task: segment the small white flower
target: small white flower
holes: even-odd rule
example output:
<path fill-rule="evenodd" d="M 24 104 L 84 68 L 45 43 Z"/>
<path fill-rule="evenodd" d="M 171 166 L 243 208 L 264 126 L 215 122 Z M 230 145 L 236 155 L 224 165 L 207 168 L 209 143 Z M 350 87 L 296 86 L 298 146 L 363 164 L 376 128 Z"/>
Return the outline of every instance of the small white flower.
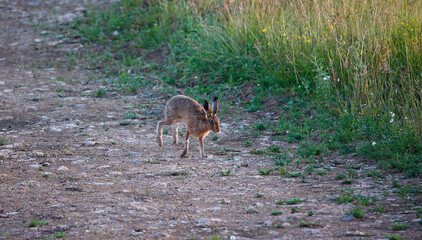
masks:
<path fill-rule="evenodd" d="M 409 118 L 405 117 L 403 118 L 406 120 Z"/>
<path fill-rule="evenodd" d="M 395 113 L 391 112 L 390 113 L 391 117 L 395 117 Z"/>
<path fill-rule="evenodd" d="M 117 35 L 120 33 L 116 30 L 117 31 L 114 31 L 112 35 L 116 36 Z"/>
<path fill-rule="evenodd" d="M 289 129 L 288 131 L 287 129 L 286 134 L 289 133 Z"/>
<path fill-rule="evenodd" d="M 393 117 L 390 121 L 390 123 L 393 123 L 394 121 Z"/>
<path fill-rule="evenodd" d="M 330 78 L 330 76 L 326 76 L 322 79 L 325 80 L 329 80 Z"/>
<path fill-rule="evenodd" d="M 341 81 L 339 80 L 341 79 L 337 79 L 337 82 Z"/>
<path fill-rule="evenodd" d="M 127 72 L 129 75 L 131 72 L 130 68 Z"/>
<path fill-rule="evenodd" d="M 230 235 L 230 240 L 236 240 L 236 236 L 232 235 L 231 237 Z"/>
<path fill-rule="evenodd" d="M 375 146 L 377 143 L 376 142 L 372 142 L 372 146 Z"/>

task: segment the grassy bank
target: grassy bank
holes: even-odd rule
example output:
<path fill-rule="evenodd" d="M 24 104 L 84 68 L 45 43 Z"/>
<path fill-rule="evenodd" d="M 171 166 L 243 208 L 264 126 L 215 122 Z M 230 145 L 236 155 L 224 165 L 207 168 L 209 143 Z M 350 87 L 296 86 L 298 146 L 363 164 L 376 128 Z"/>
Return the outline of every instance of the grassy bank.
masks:
<path fill-rule="evenodd" d="M 225 100 L 227 104 L 241 101 L 246 111 L 268 110 L 281 112 L 278 124 L 267 124 L 280 140 L 300 143 L 301 149 L 297 154 L 309 158 L 324 152 L 336 151 L 345 155 L 357 153 L 378 162 L 381 167 L 402 171 L 409 177 L 422 175 L 422 149 L 421 145 L 422 121 L 421 91 L 422 47 L 422 3 L 405 1 L 380 1 L 324 0 L 308 2 L 300 1 L 204 1 L 127 1 L 120 2 L 105 12 L 90 12 L 83 18 L 74 21 L 73 27 L 77 32 L 73 37 L 81 37 L 94 49 L 87 56 L 103 76 L 127 91 L 133 91 L 148 86 L 149 82 L 140 76 L 156 76 L 172 86 L 186 89 L 187 94 L 195 96 L 217 94 Z M 145 52 L 152 53 L 164 49 L 168 51 L 165 60 L 158 63 L 145 62 Z"/>

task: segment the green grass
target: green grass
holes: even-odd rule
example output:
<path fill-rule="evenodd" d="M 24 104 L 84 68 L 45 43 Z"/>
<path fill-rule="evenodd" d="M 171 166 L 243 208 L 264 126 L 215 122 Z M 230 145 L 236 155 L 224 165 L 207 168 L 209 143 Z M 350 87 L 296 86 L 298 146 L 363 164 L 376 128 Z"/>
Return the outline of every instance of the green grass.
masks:
<path fill-rule="evenodd" d="M 399 231 L 407 229 L 409 227 L 405 224 L 401 223 L 397 223 L 393 225 L 392 230 L 395 231 Z"/>
<path fill-rule="evenodd" d="M 231 172 L 230 168 L 229 170 L 225 171 L 221 171 L 220 174 L 222 176 L 229 176 Z"/>
<path fill-rule="evenodd" d="M 106 96 L 107 95 L 107 91 L 105 89 L 101 88 L 99 88 L 94 94 L 94 96 L 98 98 L 102 98 Z"/>
<path fill-rule="evenodd" d="M 351 210 L 352 211 L 346 212 L 346 215 L 352 215 L 356 218 L 363 218 L 365 216 L 365 212 L 362 210 L 360 206 L 356 206 L 356 207 Z"/>
<path fill-rule="evenodd" d="M 280 201 L 279 201 L 275 204 L 280 205 L 285 204 L 290 205 L 294 205 L 304 201 L 305 200 L 303 200 L 299 198 L 293 198 L 295 199 Z"/>
<path fill-rule="evenodd" d="M 44 220 L 32 220 L 28 225 L 28 227 L 35 227 L 43 225 L 47 225 L 48 223 Z"/>
<path fill-rule="evenodd" d="M 105 11 L 90 11 L 67 27 L 67 37 L 87 42 L 90 47 L 86 52 L 71 54 L 90 63 L 90 68 L 96 69 L 106 82 L 129 93 L 135 93 L 156 84 L 184 89 L 187 95 L 196 97 L 215 94 L 228 103 L 240 101 L 244 111 L 251 112 L 271 110 L 279 113 L 275 122 L 264 119 L 252 126 L 250 133 L 253 138 L 270 131 L 277 139 L 300 144 L 297 155 L 303 158 L 319 157 L 323 154 L 335 151 L 342 155 L 359 154 L 370 160 L 376 161 L 382 170 L 397 169 L 407 177 L 422 176 L 422 108 L 420 98 L 420 89 L 422 61 L 420 36 L 422 24 L 422 2 L 368 0 L 358 1 L 351 0 L 337 1 L 321 0 L 321 4 L 314 5 L 312 1 L 271 2 L 241 1 L 230 2 L 230 6 L 221 0 L 199 1 L 192 5 L 190 1 L 147 0 L 133 1 L 121 0 Z M 149 61 L 147 56 L 165 52 L 162 62 Z"/>
<path fill-rule="evenodd" d="M 270 214 L 275 216 L 283 214 L 283 212 L 281 211 L 275 211 Z"/>
<path fill-rule="evenodd" d="M 54 235 L 54 237 L 59 238 L 63 238 L 67 236 L 67 233 L 65 232 L 55 232 Z"/>

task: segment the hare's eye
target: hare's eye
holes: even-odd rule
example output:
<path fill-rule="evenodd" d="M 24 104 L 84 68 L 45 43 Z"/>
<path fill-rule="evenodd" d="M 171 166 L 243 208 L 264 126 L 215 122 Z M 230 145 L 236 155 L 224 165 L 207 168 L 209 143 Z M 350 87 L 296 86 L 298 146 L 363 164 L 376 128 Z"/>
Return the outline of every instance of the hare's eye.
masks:
<path fill-rule="evenodd" d="M 214 120 L 212 119 L 210 119 L 210 123 L 213 124 L 214 122 Z"/>

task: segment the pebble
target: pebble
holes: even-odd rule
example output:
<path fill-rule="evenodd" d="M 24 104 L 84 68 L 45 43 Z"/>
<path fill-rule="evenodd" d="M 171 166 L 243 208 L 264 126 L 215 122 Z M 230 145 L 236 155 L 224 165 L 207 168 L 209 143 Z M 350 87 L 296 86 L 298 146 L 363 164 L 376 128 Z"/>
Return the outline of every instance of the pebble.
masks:
<path fill-rule="evenodd" d="M 274 223 L 270 220 L 268 220 L 264 222 L 264 225 L 268 226 L 272 226 L 273 224 Z"/>
<path fill-rule="evenodd" d="M 117 171 L 116 171 L 109 172 L 110 175 L 115 176 L 121 176 L 122 174 L 122 173 Z"/>
<path fill-rule="evenodd" d="M 69 170 L 66 166 L 62 166 L 57 169 L 59 171 L 69 171 Z"/>
<path fill-rule="evenodd" d="M 93 146 L 98 142 L 92 141 L 83 141 L 81 145 L 82 146 Z"/>
<path fill-rule="evenodd" d="M 291 224 L 287 222 L 284 222 L 282 225 L 282 227 L 289 227 Z"/>
<path fill-rule="evenodd" d="M 75 107 L 79 108 L 83 108 L 86 106 L 83 104 L 75 104 Z"/>
<path fill-rule="evenodd" d="M 49 127 L 48 130 L 50 132 L 56 132 L 57 133 L 62 131 L 62 129 L 58 127 Z"/>
<path fill-rule="evenodd" d="M 170 236 L 166 233 L 162 232 L 157 232 L 152 236 L 159 238 L 166 238 Z"/>
<path fill-rule="evenodd" d="M 40 169 L 41 167 L 42 166 L 38 164 L 35 164 L 28 166 L 32 169 Z"/>
<path fill-rule="evenodd" d="M 5 81 L 0 81 L 0 85 L 5 85 Z"/>
<path fill-rule="evenodd" d="M 42 152 L 37 152 L 34 154 L 38 157 L 43 157 L 46 155 Z"/>
<path fill-rule="evenodd" d="M 45 176 L 50 176 L 53 174 L 50 172 L 43 172 L 42 175 Z"/>
<path fill-rule="evenodd" d="M 211 222 L 209 218 L 204 217 L 193 221 L 193 224 L 198 227 L 204 227 L 210 225 L 210 221 Z"/>

